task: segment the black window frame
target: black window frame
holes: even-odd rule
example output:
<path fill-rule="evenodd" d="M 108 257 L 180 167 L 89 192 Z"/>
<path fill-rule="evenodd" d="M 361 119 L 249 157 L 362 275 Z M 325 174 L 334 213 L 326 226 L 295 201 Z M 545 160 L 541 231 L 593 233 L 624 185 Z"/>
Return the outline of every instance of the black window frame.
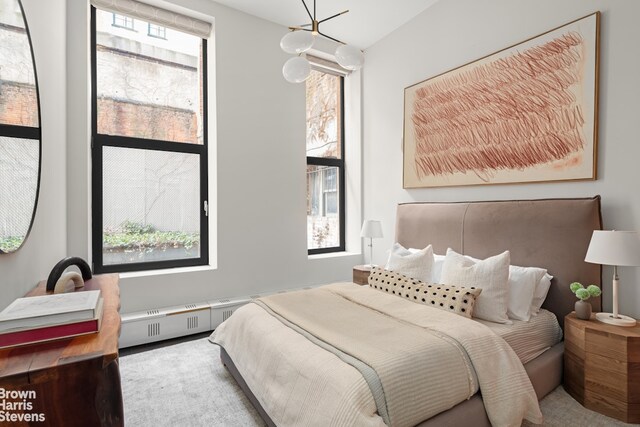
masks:
<path fill-rule="evenodd" d="M 96 49 L 97 43 L 96 20 L 96 8 L 91 6 L 91 79 L 92 135 L 91 142 L 92 164 L 92 254 L 93 272 L 98 273 L 112 273 L 153 270 L 182 267 L 209 265 L 208 182 L 208 106 L 207 39 L 202 38 L 202 81 L 203 140 L 203 144 L 185 143 L 114 135 L 98 134 L 97 129 L 97 60 Z M 200 158 L 200 257 L 162 261 L 103 265 L 103 147 L 117 147 L 192 154 L 198 154 Z"/>
<path fill-rule="evenodd" d="M 344 76 L 328 72 L 323 69 L 312 67 L 313 70 L 319 72 L 339 77 L 340 81 L 340 88 L 339 92 L 340 98 L 339 102 L 340 124 L 339 130 L 340 136 L 340 158 L 331 158 L 307 156 L 306 161 L 307 166 L 323 166 L 336 167 L 338 170 L 338 181 L 337 189 L 339 193 L 338 199 L 339 209 L 338 218 L 339 216 L 339 227 L 340 237 L 338 246 L 310 249 L 308 247 L 308 255 L 312 255 L 339 252 L 344 252 L 346 247 L 346 235 L 345 188 L 345 145 L 344 82 Z"/>

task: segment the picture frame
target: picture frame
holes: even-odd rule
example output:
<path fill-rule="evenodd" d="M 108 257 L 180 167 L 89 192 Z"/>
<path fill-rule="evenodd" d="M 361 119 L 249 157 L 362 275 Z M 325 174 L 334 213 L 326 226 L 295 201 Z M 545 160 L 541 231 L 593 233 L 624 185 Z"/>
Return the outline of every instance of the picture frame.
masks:
<path fill-rule="evenodd" d="M 599 48 L 600 12 L 596 12 L 405 88 L 404 93 L 403 183 L 405 189 L 435 187 L 585 180 L 596 180 L 597 164 Z"/>

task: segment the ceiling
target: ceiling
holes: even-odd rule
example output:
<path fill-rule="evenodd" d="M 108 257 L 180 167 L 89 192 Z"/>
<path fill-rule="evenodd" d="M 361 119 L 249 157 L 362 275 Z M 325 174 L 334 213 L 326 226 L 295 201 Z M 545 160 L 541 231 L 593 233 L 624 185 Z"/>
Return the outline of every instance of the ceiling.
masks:
<path fill-rule="evenodd" d="M 348 9 L 349 13 L 335 18 L 320 25 L 320 30 L 325 34 L 362 49 L 366 49 L 408 21 L 439 0 L 316 0 L 317 20 L 321 20 Z M 307 23 L 311 21 L 305 10 L 301 0 L 215 0 L 216 2 L 238 10 L 284 26 L 298 25 Z M 305 0 L 309 9 L 313 15 L 313 0 Z"/>

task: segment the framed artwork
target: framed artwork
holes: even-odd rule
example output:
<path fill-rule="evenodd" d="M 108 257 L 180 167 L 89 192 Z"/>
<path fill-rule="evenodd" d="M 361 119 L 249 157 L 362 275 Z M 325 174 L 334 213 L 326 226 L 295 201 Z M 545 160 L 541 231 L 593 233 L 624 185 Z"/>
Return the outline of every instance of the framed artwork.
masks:
<path fill-rule="evenodd" d="M 599 11 L 520 43 L 406 88 L 404 98 L 403 187 L 412 188 L 596 179 L 599 42 Z"/>

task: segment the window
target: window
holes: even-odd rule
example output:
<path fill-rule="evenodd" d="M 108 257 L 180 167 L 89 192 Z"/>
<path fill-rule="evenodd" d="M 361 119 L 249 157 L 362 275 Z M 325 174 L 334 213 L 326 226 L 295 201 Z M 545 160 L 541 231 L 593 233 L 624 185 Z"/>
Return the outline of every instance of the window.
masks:
<path fill-rule="evenodd" d="M 323 216 L 336 216 L 338 213 L 337 180 L 337 168 L 326 168 L 323 172 L 324 176 L 322 177 L 323 187 Z"/>
<path fill-rule="evenodd" d="M 134 30 L 134 19 L 128 16 L 123 15 L 114 13 L 112 15 L 112 26 L 122 28 L 131 29 L 129 30 Z"/>
<path fill-rule="evenodd" d="M 157 38 L 166 39 L 166 29 L 165 27 L 149 23 L 148 26 L 148 34 L 149 36 Z"/>
<path fill-rule="evenodd" d="M 306 82 L 306 120 L 307 130 L 306 141 L 307 163 L 307 244 L 309 254 L 345 251 L 344 152 L 344 138 L 343 77 L 320 71 L 313 70 Z"/>
<path fill-rule="evenodd" d="M 110 13 L 92 7 L 92 83 L 93 241 L 94 270 L 99 273 L 132 271 L 208 264 L 207 177 L 207 101 L 206 39 L 169 28 L 159 27 L 171 36 L 162 47 L 150 44 L 147 37 L 134 32 L 123 34 L 109 25 Z M 139 20 L 150 28 L 152 24 Z"/>

